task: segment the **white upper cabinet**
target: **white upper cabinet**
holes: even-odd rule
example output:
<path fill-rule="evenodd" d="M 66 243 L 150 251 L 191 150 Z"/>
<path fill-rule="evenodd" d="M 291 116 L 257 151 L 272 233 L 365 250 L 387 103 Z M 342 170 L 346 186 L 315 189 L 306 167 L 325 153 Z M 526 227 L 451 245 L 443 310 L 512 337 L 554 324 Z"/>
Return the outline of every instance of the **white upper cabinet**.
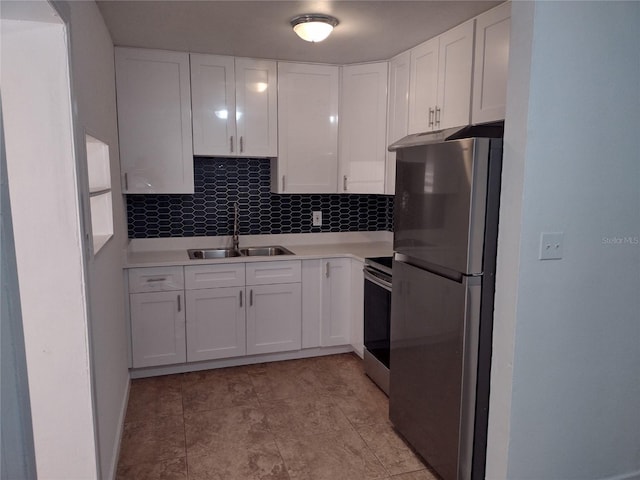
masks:
<path fill-rule="evenodd" d="M 437 99 L 439 36 L 416 47 L 410 51 L 410 81 L 408 133 L 417 133 L 434 130 L 434 122 L 435 110 Z"/>
<path fill-rule="evenodd" d="M 232 155 L 236 152 L 235 87 L 234 57 L 225 56 L 191 54 L 191 77 L 193 128 L 193 149 L 195 155 Z"/>
<path fill-rule="evenodd" d="M 411 69 L 409 107 L 409 134 L 443 129 L 468 124 L 470 119 L 474 32 L 474 20 L 470 20 L 411 50 Z"/>
<path fill-rule="evenodd" d="M 337 189 L 338 143 L 339 75 L 339 66 L 288 63 L 278 62 L 279 87 L 278 96 L 278 159 L 272 162 L 272 191 L 279 193 L 335 193 Z"/>
<path fill-rule="evenodd" d="M 193 120 L 193 144 L 194 154 L 199 155 L 237 157 L 277 157 L 277 75 L 276 62 L 215 55 L 191 54 L 191 77 Z"/>
<path fill-rule="evenodd" d="M 387 103 L 388 62 L 366 64 L 342 67 L 342 83 L 339 150 L 340 167 L 339 184 L 343 193 L 384 193 L 386 157 L 386 127 Z"/>
<path fill-rule="evenodd" d="M 473 124 L 503 120 L 505 115 L 510 33 L 510 19 L 511 3 L 507 2 L 477 17 L 473 93 L 472 120 Z"/>
<path fill-rule="evenodd" d="M 409 50 L 393 58 L 389 63 L 389 82 L 388 103 L 387 126 L 387 146 L 388 146 L 404 137 L 408 134 L 408 107 L 410 72 L 410 60 L 411 56 Z M 388 152 L 387 150 L 386 155 L 385 194 L 395 194 L 395 166 L 396 156 L 395 152 Z"/>
<path fill-rule="evenodd" d="M 191 101 L 189 81 L 189 55 L 185 53 L 117 47 L 115 53 L 118 123 L 123 186 L 122 193 L 157 193 L 186 194 L 194 192 L 191 116 Z"/>

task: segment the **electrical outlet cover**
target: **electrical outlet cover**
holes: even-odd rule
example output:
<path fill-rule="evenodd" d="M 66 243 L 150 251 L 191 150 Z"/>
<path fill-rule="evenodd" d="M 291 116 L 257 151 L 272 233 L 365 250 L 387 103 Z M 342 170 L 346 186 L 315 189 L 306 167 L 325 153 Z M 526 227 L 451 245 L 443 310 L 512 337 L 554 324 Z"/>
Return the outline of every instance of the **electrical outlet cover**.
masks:
<path fill-rule="evenodd" d="M 540 244 L 539 259 L 543 260 L 562 259 L 563 255 L 563 232 L 542 232 L 540 238 Z"/>

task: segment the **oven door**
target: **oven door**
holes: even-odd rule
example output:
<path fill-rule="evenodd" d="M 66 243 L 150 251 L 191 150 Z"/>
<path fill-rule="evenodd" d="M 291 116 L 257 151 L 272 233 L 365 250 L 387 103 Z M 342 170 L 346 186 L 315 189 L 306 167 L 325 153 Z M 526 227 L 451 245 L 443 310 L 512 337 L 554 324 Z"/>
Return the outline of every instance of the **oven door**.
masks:
<path fill-rule="evenodd" d="M 391 277 L 379 271 L 365 266 L 364 271 L 364 344 L 367 351 L 389 370 L 390 364 L 390 325 L 391 303 Z"/>

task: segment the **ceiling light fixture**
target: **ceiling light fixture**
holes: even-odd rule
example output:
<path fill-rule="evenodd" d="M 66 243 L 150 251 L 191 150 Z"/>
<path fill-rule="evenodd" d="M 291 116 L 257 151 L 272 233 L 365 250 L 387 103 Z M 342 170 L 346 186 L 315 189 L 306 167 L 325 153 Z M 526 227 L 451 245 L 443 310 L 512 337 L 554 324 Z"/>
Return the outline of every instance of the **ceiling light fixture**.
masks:
<path fill-rule="evenodd" d="M 338 25 L 339 21 L 334 17 L 322 14 L 305 14 L 294 17 L 290 22 L 296 34 L 305 41 L 312 42 L 319 42 L 325 40 L 332 31 L 334 27 Z"/>

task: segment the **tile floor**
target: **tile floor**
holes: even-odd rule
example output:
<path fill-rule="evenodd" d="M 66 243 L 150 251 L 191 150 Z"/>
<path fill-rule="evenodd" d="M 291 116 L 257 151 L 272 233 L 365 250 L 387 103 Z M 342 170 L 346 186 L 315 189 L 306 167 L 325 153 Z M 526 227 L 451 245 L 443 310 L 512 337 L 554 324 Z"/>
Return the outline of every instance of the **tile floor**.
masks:
<path fill-rule="evenodd" d="M 251 480 L 255 479 L 282 480 L 436 480 L 393 430 L 388 420 L 388 399 L 364 374 L 361 360 L 353 354 L 345 354 L 133 380 L 125 423 L 117 476 L 117 480 Z"/>

